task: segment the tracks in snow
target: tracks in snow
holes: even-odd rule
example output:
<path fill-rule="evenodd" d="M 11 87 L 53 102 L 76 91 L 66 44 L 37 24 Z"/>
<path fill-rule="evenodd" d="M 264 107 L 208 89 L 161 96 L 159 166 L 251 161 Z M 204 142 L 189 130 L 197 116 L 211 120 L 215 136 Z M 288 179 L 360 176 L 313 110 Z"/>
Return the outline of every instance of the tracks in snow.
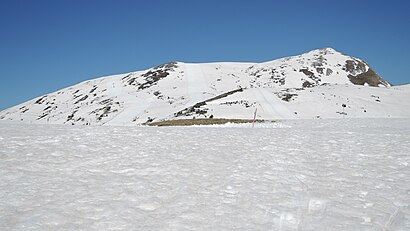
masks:
<path fill-rule="evenodd" d="M 123 109 L 113 118 L 109 121 L 103 125 L 127 125 L 131 124 L 134 119 L 144 113 L 144 112 L 150 105 L 152 101 L 152 96 L 148 95 L 145 97 L 138 97 L 130 92 L 123 84 L 121 80 L 125 75 L 117 75 L 119 76 L 114 76 L 110 78 L 106 85 L 107 89 L 110 93 L 118 98 L 118 100 L 123 102 Z"/>
<path fill-rule="evenodd" d="M 250 89 L 252 93 L 262 109 L 262 112 L 267 113 L 264 117 L 269 116 L 272 118 L 294 118 L 294 116 L 285 105 L 284 106 L 280 99 L 264 88 L 254 88 Z"/>
<path fill-rule="evenodd" d="M 187 104 L 188 105 L 193 105 L 199 102 L 206 100 L 203 93 L 206 91 L 206 81 L 202 70 L 199 64 L 185 64 L 185 71 L 188 84 L 188 94 L 189 100 Z"/>

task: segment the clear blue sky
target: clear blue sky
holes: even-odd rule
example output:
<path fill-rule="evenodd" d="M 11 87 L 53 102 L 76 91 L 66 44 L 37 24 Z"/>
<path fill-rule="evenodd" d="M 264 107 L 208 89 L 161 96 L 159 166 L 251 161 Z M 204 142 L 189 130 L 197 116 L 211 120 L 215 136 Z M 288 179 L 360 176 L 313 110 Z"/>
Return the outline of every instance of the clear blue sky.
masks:
<path fill-rule="evenodd" d="M 385 79 L 394 84 L 410 83 L 409 67 L 410 59 L 410 2 L 405 0 L 368 1 L 348 0 L 340 1 L 290 0 L 286 1 L 262 0 L 243 1 L 239 0 L 151 0 L 139 1 L 113 0 L 109 1 L 99 0 L 62 0 L 0 0 L 0 109 L 4 109 L 30 99 L 95 77 L 144 69 L 174 60 L 189 62 L 234 61 L 248 61 L 259 62 L 302 53 L 314 49 L 324 47 L 332 47 L 341 52 L 364 59 Z"/>

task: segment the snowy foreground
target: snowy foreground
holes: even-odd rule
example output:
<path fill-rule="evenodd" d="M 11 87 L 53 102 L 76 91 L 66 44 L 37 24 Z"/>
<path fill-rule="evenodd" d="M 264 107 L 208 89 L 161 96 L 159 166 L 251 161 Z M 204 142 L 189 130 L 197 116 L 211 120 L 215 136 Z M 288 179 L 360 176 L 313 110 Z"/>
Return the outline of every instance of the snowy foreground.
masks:
<path fill-rule="evenodd" d="M 410 230 L 410 119 L 348 119 L 342 120 L 310 120 L 290 121 L 251 128 L 246 126 L 204 127 L 110 127 L 43 125 L 23 125 L 0 123 L 0 230 Z"/>

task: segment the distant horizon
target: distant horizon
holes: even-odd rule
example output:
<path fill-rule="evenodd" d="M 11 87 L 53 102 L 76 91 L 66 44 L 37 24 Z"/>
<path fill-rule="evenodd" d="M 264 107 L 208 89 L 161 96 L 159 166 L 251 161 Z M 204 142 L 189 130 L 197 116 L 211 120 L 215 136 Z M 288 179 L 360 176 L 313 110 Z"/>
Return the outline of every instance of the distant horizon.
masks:
<path fill-rule="evenodd" d="M 387 2 L 376 0 L 370 4 L 348 0 L 342 4 L 322 0 L 277 2 L 265 0 L 257 0 L 250 3 L 230 0 L 198 2 L 182 0 L 172 2 L 160 0 L 152 2 L 139 2 L 126 0 L 119 2 L 89 0 L 85 2 L 76 0 L 65 2 L 47 0 L 37 1 L 16 0 L 0 2 L 0 29 L 2 33 L 0 40 L 0 48 L 2 52 L 0 56 L 0 111 L 42 95 L 50 93 L 90 79 L 134 71 L 144 70 L 171 61 L 194 63 L 223 62 L 249 62 L 258 63 L 301 54 L 316 49 L 330 47 L 344 54 L 365 60 L 380 76 L 393 85 L 402 85 L 410 83 L 406 68 L 410 60 L 410 17 L 408 13 L 410 3 L 396 0 Z"/>

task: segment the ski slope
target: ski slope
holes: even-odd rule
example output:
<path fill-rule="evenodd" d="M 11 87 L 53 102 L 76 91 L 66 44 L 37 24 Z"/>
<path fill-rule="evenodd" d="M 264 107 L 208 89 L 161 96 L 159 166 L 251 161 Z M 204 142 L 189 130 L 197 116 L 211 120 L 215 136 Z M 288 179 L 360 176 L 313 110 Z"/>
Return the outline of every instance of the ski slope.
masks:
<path fill-rule="evenodd" d="M 262 110 L 263 115 L 264 113 L 264 118 L 269 118 L 273 120 L 273 119 L 282 118 L 292 119 L 295 117 L 294 116 L 289 110 L 281 101 L 279 98 L 272 94 L 273 93 L 264 88 L 254 88 L 252 89 L 251 89 L 257 100 L 255 101 L 259 103 L 259 106 Z"/>
<path fill-rule="evenodd" d="M 185 69 L 185 77 L 186 75 L 188 93 L 187 95 L 189 100 L 186 106 L 191 106 L 199 102 L 206 100 L 205 95 L 204 97 L 204 92 L 207 92 L 207 86 L 204 75 L 199 64 L 190 64 L 186 63 L 185 65 L 184 63 Z"/>
<path fill-rule="evenodd" d="M 336 120 L 295 120 L 270 124 L 259 124 L 254 128 L 250 125 L 233 125 L 202 127 L 157 128 L 153 127 L 33 125 L 0 122 L 0 230 L 281 230 L 390 230 L 401 231 L 410 230 L 410 119 L 340 119 Z"/>
<path fill-rule="evenodd" d="M 410 107 L 408 99 L 410 95 L 410 85 L 392 86 L 384 80 L 366 63 L 360 59 L 348 56 L 329 48 L 324 48 L 311 51 L 303 54 L 262 63 L 236 63 L 232 62 L 202 63 L 169 62 L 146 70 L 92 79 L 28 101 L 0 112 L 0 121 L 18 121 L 29 124 L 110 125 L 133 125 L 138 126 L 148 122 L 181 119 L 205 118 L 252 119 L 255 108 L 259 111 L 258 118 L 267 120 L 280 119 L 345 118 L 410 118 Z M 346 111 L 341 111 L 341 105 L 346 105 Z"/>
<path fill-rule="evenodd" d="M 116 97 L 122 100 L 124 104 L 122 109 L 115 117 L 108 121 L 103 124 L 106 125 L 126 125 L 131 123 L 139 116 L 143 114 L 145 110 L 149 107 L 153 99 L 151 95 L 138 96 L 134 93 L 133 93 L 132 89 L 126 87 L 121 80 L 122 76 L 123 77 L 127 75 L 123 75 L 119 76 L 115 76 L 109 77 L 106 86 L 110 93 Z"/>

